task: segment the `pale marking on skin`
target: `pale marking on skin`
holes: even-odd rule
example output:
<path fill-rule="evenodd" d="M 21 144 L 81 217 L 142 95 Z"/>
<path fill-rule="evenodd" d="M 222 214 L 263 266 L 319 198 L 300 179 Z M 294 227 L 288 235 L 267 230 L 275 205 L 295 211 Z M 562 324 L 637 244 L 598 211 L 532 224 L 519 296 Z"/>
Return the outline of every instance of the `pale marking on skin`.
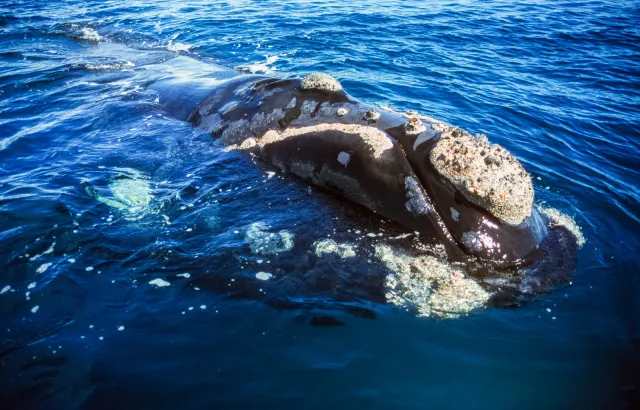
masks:
<path fill-rule="evenodd" d="M 349 162 L 351 158 L 350 154 L 344 151 L 339 153 L 337 158 L 338 162 L 346 167 Z"/>
<path fill-rule="evenodd" d="M 263 137 L 258 140 L 258 144 L 262 147 L 270 143 L 280 141 L 290 137 L 311 133 L 317 133 L 331 131 L 343 132 L 360 136 L 365 143 L 372 149 L 374 158 L 380 159 L 385 152 L 393 148 L 393 142 L 389 136 L 384 132 L 374 127 L 352 124 L 325 124 L 311 126 L 298 128 L 290 128 L 280 133 L 273 130 L 268 131 Z"/>

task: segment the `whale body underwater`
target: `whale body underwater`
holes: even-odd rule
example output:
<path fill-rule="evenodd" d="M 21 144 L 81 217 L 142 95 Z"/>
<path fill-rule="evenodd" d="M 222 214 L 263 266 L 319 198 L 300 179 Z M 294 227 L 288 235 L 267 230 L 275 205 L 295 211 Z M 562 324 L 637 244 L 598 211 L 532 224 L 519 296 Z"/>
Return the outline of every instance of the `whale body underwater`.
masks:
<path fill-rule="evenodd" d="M 372 212 L 397 223 L 418 236 L 427 253 L 460 267 L 492 294 L 489 304 L 502 306 L 516 304 L 568 283 L 577 261 L 578 240 L 569 229 L 541 212 L 534 202 L 534 191 L 531 177 L 518 160 L 500 145 L 491 144 L 485 135 L 473 135 L 461 129 L 414 112 L 397 112 L 388 107 L 378 107 L 358 101 L 346 92 L 338 80 L 325 73 L 312 73 L 302 78 L 274 78 L 269 76 L 244 74 L 232 69 L 215 66 L 199 79 L 170 74 L 184 64 L 193 64 L 193 59 L 179 57 L 165 63 L 171 72 L 149 87 L 158 92 L 163 109 L 176 118 L 190 123 L 213 136 L 228 150 L 243 151 L 265 163 L 354 203 L 359 212 Z"/>

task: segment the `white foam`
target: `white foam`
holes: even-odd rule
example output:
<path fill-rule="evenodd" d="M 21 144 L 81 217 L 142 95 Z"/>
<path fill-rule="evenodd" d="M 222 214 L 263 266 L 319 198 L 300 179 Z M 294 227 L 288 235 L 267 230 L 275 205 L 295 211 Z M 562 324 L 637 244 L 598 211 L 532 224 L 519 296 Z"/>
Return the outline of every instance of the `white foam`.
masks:
<path fill-rule="evenodd" d="M 90 41 L 95 42 L 99 42 L 103 40 L 103 37 L 98 34 L 93 28 L 87 27 L 85 27 L 81 29 L 81 34 L 80 38 Z"/>
<path fill-rule="evenodd" d="M 191 275 L 188 273 L 185 273 L 181 274 L 177 274 L 176 276 L 180 277 L 189 278 L 190 278 Z"/>
<path fill-rule="evenodd" d="M 37 305 L 31 309 L 32 314 L 33 313 L 36 313 L 39 309 L 39 305 L 38 307 Z"/>
<path fill-rule="evenodd" d="M 36 287 L 36 282 L 33 282 L 29 284 L 27 288 L 30 289 L 32 289 Z"/>
<path fill-rule="evenodd" d="M 51 263 L 45 263 L 43 264 L 37 268 L 36 273 L 39 274 L 43 273 L 53 264 Z"/>
<path fill-rule="evenodd" d="M 42 254 L 42 255 L 46 255 L 52 253 L 56 244 L 56 242 L 53 242 L 51 246 L 45 251 Z"/>
<path fill-rule="evenodd" d="M 174 44 L 173 40 L 169 40 L 168 44 L 167 45 L 167 50 L 178 53 L 179 52 L 189 52 L 189 51 L 192 47 L 193 46 L 185 43 L 175 42 Z"/>
<path fill-rule="evenodd" d="M 162 279 L 158 278 L 150 281 L 149 280 L 149 284 L 154 285 L 158 287 L 166 287 L 171 285 L 170 283 Z"/>
<path fill-rule="evenodd" d="M 354 245 L 350 244 L 339 244 L 333 240 L 329 239 L 324 239 L 314 243 L 316 257 L 321 257 L 326 254 L 336 254 L 342 258 L 355 257 L 356 255 L 355 249 Z"/>
<path fill-rule="evenodd" d="M 236 69 L 242 72 L 247 72 L 253 74 L 260 73 L 267 74 L 273 71 L 276 71 L 276 68 L 271 66 L 275 62 L 280 58 L 277 56 L 267 56 L 264 62 L 256 62 L 244 65 L 237 66 Z"/>
<path fill-rule="evenodd" d="M 290 232 L 286 230 L 281 230 L 277 232 L 270 232 L 268 226 L 261 222 L 257 222 L 250 225 L 245 234 L 245 241 L 249 243 L 249 246 L 254 253 L 266 255 L 276 254 L 288 251 L 292 249 L 294 245 L 294 235 Z"/>
<path fill-rule="evenodd" d="M 259 272 L 255 275 L 257 279 L 265 281 L 268 280 L 274 276 L 270 273 L 266 272 Z"/>
<path fill-rule="evenodd" d="M 0 290 L 0 294 L 3 294 L 7 292 L 11 289 L 11 286 L 8 285 L 6 286 Z"/>

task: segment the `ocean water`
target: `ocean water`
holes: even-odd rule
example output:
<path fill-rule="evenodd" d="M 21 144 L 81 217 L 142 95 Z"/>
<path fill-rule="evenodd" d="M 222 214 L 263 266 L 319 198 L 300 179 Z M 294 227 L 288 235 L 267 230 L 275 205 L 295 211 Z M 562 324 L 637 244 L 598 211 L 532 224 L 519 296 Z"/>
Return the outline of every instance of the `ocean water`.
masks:
<path fill-rule="evenodd" d="M 640 1 L 348 1 L 68 1 L 0 1 L 0 409 L 231 409 L 244 408 L 425 409 L 569 409 L 638 408 L 640 391 L 640 161 Z M 380 275 L 384 268 L 369 259 L 370 241 L 357 239 L 356 231 L 386 235 L 396 227 L 285 175 L 275 174 L 242 154 L 226 151 L 210 136 L 169 115 L 150 84 L 170 74 L 204 82 L 217 65 L 282 77 L 325 71 L 338 78 L 349 93 L 362 101 L 420 112 L 490 138 L 517 156 L 533 177 L 537 203 L 559 210 L 576 222 L 585 238 L 571 283 L 514 309 L 484 308 L 454 320 L 420 316 L 381 302 L 382 289 L 362 289 L 363 278 Z M 355 244 L 357 257 L 314 256 L 313 243 L 328 238 Z"/>

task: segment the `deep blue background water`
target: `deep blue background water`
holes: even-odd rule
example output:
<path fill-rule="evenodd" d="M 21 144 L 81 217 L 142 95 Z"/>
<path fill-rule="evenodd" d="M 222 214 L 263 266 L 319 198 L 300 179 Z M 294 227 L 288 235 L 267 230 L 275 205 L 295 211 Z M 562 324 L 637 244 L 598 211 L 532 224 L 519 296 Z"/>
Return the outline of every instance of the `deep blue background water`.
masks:
<path fill-rule="evenodd" d="M 318 1 L 277 2 L 77 1 L 0 1 L 0 288 L 12 287 L 0 296 L 0 408 L 9 408 L 331 408 L 550 409 L 634 408 L 640 383 L 640 285 L 639 281 L 640 179 L 640 1 L 580 1 L 340 2 Z M 283 282 L 256 283 L 256 298 L 238 298 L 214 279 L 232 275 L 249 278 L 267 265 L 250 252 L 242 234 L 251 223 L 261 221 L 296 234 L 296 258 L 282 254 L 266 258 L 274 271 L 297 278 L 287 286 L 303 288 L 319 274 L 369 274 L 380 267 L 352 265 L 336 258 L 314 263 L 304 256 L 313 241 L 332 232 L 337 239 L 349 239 L 348 229 L 370 229 L 371 223 L 354 219 L 350 208 L 321 194 L 309 195 L 305 186 L 289 178 L 264 179 L 264 170 L 241 155 L 223 152 L 212 138 L 165 114 L 147 83 L 162 73 L 161 62 L 181 54 L 208 63 L 273 71 L 271 75 L 303 75 L 311 71 L 326 71 L 339 78 L 349 93 L 364 101 L 419 111 L 476 133 L 484 133 L 519 157 L 534 177 L 537 201 L 572 215 L 587 238 L 571 285 L 516 309 L 485 309 L 456 320 L 417 318 L 407 312 L 363 300 L 360 304 L 375 312 L 374 320 L 332 309 L 332 289 L 307 297 L 346 326 L 311 327 L 307 310 L 273 308 L 268 299 Z M 154 196 L 150 208 L 135 222 L 87 194 L 86 187 L 104 190 L 124 168 L 147 176 Z M 173 285 L 158 290 L 147 283 L 153 278 L 165 278 Z M 98 42 L 89 41 L 83 29 L 91 28 L 103 38 Z M 44 263 L 52 263 L 44 273 L 36 273 Z M 179 273 L 191 273 L 189 280 L 175 277 Z"/>

